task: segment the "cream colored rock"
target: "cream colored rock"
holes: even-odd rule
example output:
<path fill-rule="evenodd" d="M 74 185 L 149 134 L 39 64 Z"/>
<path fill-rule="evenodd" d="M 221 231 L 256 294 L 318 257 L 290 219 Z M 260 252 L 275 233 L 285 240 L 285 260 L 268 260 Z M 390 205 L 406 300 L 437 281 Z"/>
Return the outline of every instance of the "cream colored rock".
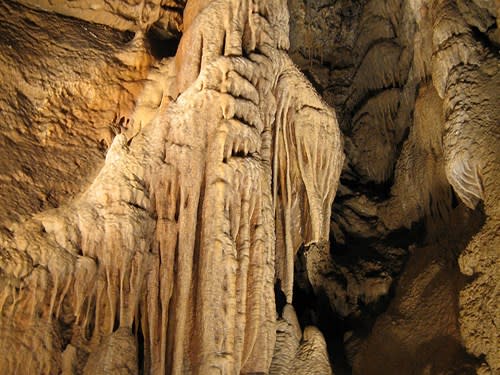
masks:
<path fill-rule="evenodd" d="M 143 31 L 147 30 L 154 25 L 159 27 L 161 32 L 168 36 L 173 36 L 180 32 L 182 25 L 182 8 L 186 0 L 139 0 L 125 1 L 103 0 L 72 0 L 68 1 L 62 0 L 17 0 L 17 2 L 34 9 L 57 13 L 66 16 L 74 17 L 86 21 L 106 25 L 118 30 Z"/>
<path fill-rule="evenodd" d="M 289 374 L 299 348 L 302 337 L 302 331 L 296 316 L 294 308 L 288 304 L 283 309 L 282 317 L 277 320 L 276 329 L 276 342 L 271 365 L 269 373 L 273 375 L 284 374 Z"/>
<path fill-rule="evenodd" d="M 322 334 L 315 326 L 309 326 L 304 329 L 303 340 L 298 350 L 297 355 L 291 368 L 291 373 L 299 375 L 319 374 L 326 375 L 331 375 L 332 373 L 327 352 L 326 343 Z"/>
<path fill-rule="evenodd" d="M 275 291 L 281 285 L 277 305 L 287 301 L 300 308 L 302 323 L 310 319 L 324 331 L 328 344 L 341 342 L 342 328 L 328 326 L 338 318 L 345 319 L 345 354 L 357 373 L 472 373 L 477 370 L 464 349 L 481 359 L 478 374 L 498 373 L 498 225 L 498 119 L 498 4 L 491 0 L 324 0 L 320 5 L 310 1 L 218 0 L 165 1 L 22 1 L 1 3 L 0 104 L 0 239 L 1 373 L 17 373 L 21 364 L 27 373 L 91 373 L 116 371 L 154 373 L 330 373 L 325 340 L 317 329 L 307 327 L 303 338 L 291 304 L 276 318 Z M 337 370 L 343 371 L 344 353 L 329 350 Z M 158 59 L 175 47 L 182 28 L 183 35 L 175 58 Z M 291 31 L 291 55 L 303 74 L 287 56 L 289 19 Z M 463 289 L 457 266 L 471 277 Z M 343 157 L 338 120 L 344 133 L 346 162 Z M 342 168 L 342 179 L 333 211 L 331 206 Z M 367 331 L 391 298 L 389 309 L 378 318 L 371 333 Z M 405 272 L 400 276 L 407 255 L 411 257 Z M 330 236 L 336 239 L 332 249 L 327 242 Z"/>
<path fill-rule="evenodd" d="M 308 375 L 317 374 L 331 375 L 332 371 L 329 361 L 325 340 L 321 332 L 314 326 L 305 327 L 303 335 L 294 310 L 291 305 L 285 305 L 282 316 L 277 323 L 277 331 L 276 344 L 269 375 L 282 375 L 289 374 Z"/>
<path fill-rule="evenodd" d="M 287 20 L 287 10 L 282 2 L 249 4 L 245 1 L 215 0 L 196 15 L 186 31 L 181 46 L 208 35 L 212 28 L 212 17 L 238 8 L 243 16 L 231 18 L 229 53 L 224 53 L 225 35 L 214 35 L 199 59 L 181 47 L 176 59 L 186 70 L 171 70 L 169 60 L 152 66 L 131 116 L 118 117 L 118 128 L 141 124 L 107 139 L 110 144 L 103 167 L 83 193 L 61 207 L 40 213 L 12 228 L 12 232 L 1 238 L 0 246 L 8 256 L 3 259 L 2 269 L 6 287 L 1 292 L 1 311 L 7 318 L 17 321 L 16 309 L 26 310 L 26 321 L 36 325 L 39 317 L 55 330 L 63 328 L 67 342 L 78 350 L 65 356 L 64 366 L 82 373 L 136 372 L 135 348 L 142 348 L 143 372 L 154 374 L 267 373 L 271 364 L 276 338 L 274 292 L 276 262 L 292 263 L 295 249 L 302 242 L 327 241 L 328 219 L 342 163 L 340 132 L 333 111 L 321 101 L 286 55 L 283 30 L 276 27 Z M 285 205 L 279 212 L 288 212 L 292 203 L 309 209 L 302 211 L 303 233 L 298 239 L 287 222 L 282 233 L 286 246 L 276 245 L 275 223 L 280 203 Z M 52 356 L 59 359 L 61 351 L 33 347 L 33 355 L 40 361 Z M 315 356 L 314 349 L 326 351 L 317 333 L 313 333 L 306 356 Z M 281 273 L 279 277 L 291 283 L 294 267 Z M 59 372 L 60 362 L 50 361 L 47 373 Z M 286 169 L 292 163 L 297 167 L 291 180 Z M 171 83 L 182 76 L 182 85 Z M 0 355 L 11 359 L 8 350 Z M 87 363 L 80 359 L 89 352 Z M 11 362 L 0 360 L 0 367 Z"/>

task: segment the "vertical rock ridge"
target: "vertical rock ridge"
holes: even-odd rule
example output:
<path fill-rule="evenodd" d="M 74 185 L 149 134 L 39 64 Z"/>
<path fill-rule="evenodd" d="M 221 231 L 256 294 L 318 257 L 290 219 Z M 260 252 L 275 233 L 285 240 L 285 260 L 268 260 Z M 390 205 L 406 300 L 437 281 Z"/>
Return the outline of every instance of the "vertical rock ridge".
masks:
<path fill-rule="evenodd" d="M 215 0 L 199 7 L 192 12 L 175 59 L 152 64 L 131 116 L 116 115 L 128 130 L 111 138 L 104 165 L 88 188 L 78 198 L 54 210 L 43 212 L 21 224 L 1 245 L 27 255 L 5 263 L 3 271 L 22 288 L 5 290 L 3 310 L 21 307 L 19 300 L 33 305 L 29 322 L 47 321 L 50 328 L 65 324 L 66 330 L 54 338 L 84 352 L 66 356 L 65 368 L 78 367 L 82 373 L 138 373 L 138 354 L 143 360 L 141 372 L 158 374 L 267 373 L 271 364 L 276 338 L 274 293 L 276 256 L 291 263 L 298 243 L 327 241 L 329 215 L 343 159 L 338 125 L 333 111 L 323 103 L 286 55 L 287 29 L 280 28 L 288 19 L 285 2 Z M 308 212 L 294 212 L 304 233 L 291 248 L 276 247 L 274 199 L 281 200 L 281 191 L 273 198 L 272 176 L 286 174 L 286 168 L 272 171 L 273 152 L 277 154 L 279 167 L 283 156 L 292 161 L 298 178 L 286 182 L 287 188 L 302 194 L 288 197 Z M 293 116 L 280 118 L 280 134 L 276 132 L 275 113 L 283 95 L 288 97 L 283 111 Z M 281 137 L 292 145 L 287 150 L 273 149 L 273 138 Z M 52 360 L 42 373 L 59 373 L 62 364 Z M 285 238 L 295 236 L 288 220 Z M 289 294 L 294 270 L 288 266 Z M 213 31 L 213 17 L 224 19 Z"/>

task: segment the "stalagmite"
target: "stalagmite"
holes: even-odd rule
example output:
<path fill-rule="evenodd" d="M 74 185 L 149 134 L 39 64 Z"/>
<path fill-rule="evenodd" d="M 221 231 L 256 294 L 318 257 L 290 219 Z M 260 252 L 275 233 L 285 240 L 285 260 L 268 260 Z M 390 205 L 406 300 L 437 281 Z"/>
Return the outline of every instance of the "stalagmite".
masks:
<path fill-rule="evenodd" d="M 306 374 L 331 375 L 332 371 L 330 367 L 325 341 L 321 332 L 315 326 L 307 326 L 304 330 L 303 334 L 292 305 L 285 305 L 282 313 L 282 317 L 277 321 L 277 341 L 272 363 L 269 372 L 270 375 L 293 374 L 301 375 Z"/>

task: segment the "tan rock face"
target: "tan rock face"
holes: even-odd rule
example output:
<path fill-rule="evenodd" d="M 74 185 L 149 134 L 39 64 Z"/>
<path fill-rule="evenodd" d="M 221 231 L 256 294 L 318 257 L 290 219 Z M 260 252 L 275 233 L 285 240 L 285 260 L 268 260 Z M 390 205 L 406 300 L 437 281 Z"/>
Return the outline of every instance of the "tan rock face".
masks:
<path fill-rule="evenodd" d="M 82 190 L 82 183 L 88 183 L 90 178 L 96 171 L 103 159 L 105 148 L 98 145 L 102 141 L 108 144 L 123 124 L 122 117 L 128 118 L 133 110 L 136 99 L 142 88 L 142 82 L 147 76 L 151 58 L 143 45 L 126 34 L 102 26 L 32 11 L 19 5 L 3 2 L 1 6 L 2 52 L 1 56 L 2 109 L 0 113 L 2 134 L 1 160 L 2 188 L 0 194 L 5 208 L 0 214 L 2 224 L 39 211 L 57 206 Z"/>
<path fill-rule="evenodd" d="M 0 202 L 0 373 L 10 374 L 333 374 L 355 374 L 496 374 L 500 369 L 499 215 L 500 65 L 497 2 L 488 0 L 323 0 L 209 0 L 45 1 L 21 0 L 0 3 Z"/>
<path fill-rule="evenodd" d="M 78 18 L 86 21 L 105 25 L 121 31 L 143 31 L 147 30 L 151 27 L 155 28 L 166 36 L 176 35 L 181 30 L 182 24 L 182 11 L 186 1 L 184 0 L 135 0 L 127 1 L 105 0 L 92 1 L 86 0 L 73 0 L 69 1 L 59 0 L 21 0 L 17 2 L 36 10 L 40 10 L 52 12 L 66 16 Z"/>
<path fill-rule="evenodd" d="M 132 65 L 129 74 L 144 72 L 136 91 L 131 91 L 121 77 L 116 78 L 132 99 L 127 116 L 114 114 L 122 133 L 103 139 L 109 146 L 102 168 L 85 191 L 54 210 L 43 211 L 12 228 L 2 240 L 3 262 L 2 312 L 20 327 L 29 326 L 37 333 L 24 344 L 32 349 L 33 362 L 47 363 L 40 372 L 50 374 L 63 371 L 90 373 L 138 372 L 137 350 L 142 359 L 141 370 L 147 373 L 268 373 L 274 349 L 276 332 L 274 294 L 275 264 L 281 269 L 279 276 L 291 301 L 294 253 L 301 243 L 328 240 L 328 220 L 343 159 L 339 128 L 333 111 L 323 103 L 286 55 L 283 30 L 277 27 L 288 15 L 283 3 L 253 4 L 218 0 L 210 3 L 196 14 L 184 34 L 175 67 L 167 60 L 155 64 L 122 51 L 114 58 Z M 314 348 L 318 347 L 329 371 L 324 340 L 316 330 L 305 339 L 313 345 L 301 363 L 314 363 Z M 18 367 L 13 351 L 4 351 L 1 372 L 12 373 Z M 213 34 L 212 17 L 238 11 L 228 24 L 221 24 L 221 34 Z M 46 332 L 35 328 L 43 323 L 55 332 L 51 345 L 41 345 L 36 339 Z M 275 245 L 275 219 L 285 222 L 280 232 L 284 242 Z M 16 344 L 16 337 L 2 337 L 4 347 Z M 291 219 L 302 222 L 301 232 L 294 233 Z M 39 14 L 16 6 L 17 14 Z M 142 45 L 140 32 L 130 45 Z M 61 354 L 68 344 L 74 349 Z"/>

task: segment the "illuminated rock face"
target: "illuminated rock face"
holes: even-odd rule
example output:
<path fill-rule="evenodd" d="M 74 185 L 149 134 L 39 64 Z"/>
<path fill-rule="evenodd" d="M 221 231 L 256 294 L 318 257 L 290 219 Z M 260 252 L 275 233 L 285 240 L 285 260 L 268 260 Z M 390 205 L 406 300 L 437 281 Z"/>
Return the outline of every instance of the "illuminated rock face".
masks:
<path fill-rule="evenodd" d="M 175 59 L 165 59 L 155 64 L 141 56 L 147 54 L 139 32 L 131 43 L 138 51 L 107 51 L 97 44 L 95 53 L 127 65 L 126 78 L 144 82 L 130 104 L 109 88 L 101 95 L 109 95 L 109 106 L 129 105 L 127 114 L 113 113 L 119 132 L 101 140 L 109 146 L 102 166 L 88 187 L 56 209 L 43 210 L 17 225 L 2 238 L 3 264 L 2 313 L 12 327 L 2 333 L 2 373 L 15 373 L 23 364 L 13 347 L 21 345 L 31 348 L 28 372 L 53 374 L 65 371 L 89 374 L 142 371 L 153 374 L 268 373 L 276 342 L 275 278 L 280 278 L 288 301 L 292 302 L 293 258 L 300 244 L 328 241 L 330 212 L 343 161 L 342 140 L 335 115 L 316 93 L 288 57 L 287 8 L 282 2 L 213 1 L 206 4 L 189 3 L 185 13 L 190 14 Z M 305 339 L 324 343 L 317 347 L 324 370 L 330 368 L 322 334 L 306 330 Z M 24 21 L 39 14 L 18 6 L 3 6 Z M 128 83 L 113 70 L 118 85 Z M 303 367 L 318 356 L 301 359 Z M 65 126 L 65 111 L 57 119 Z M 73 107 L 89 105 L 77 101 Z M 25 330 L 30 336 L 14 334 Z"/>
<path fill-rule="evenodd" d="M 20 1 L 0 3 L 0 80 L 0 202 L 0 372 L 4 374 L 332 374 L 378 374 L 495 374 L 500 371 L 499 208 L 500 37 L 496 27 L 500 11 L 495 1 L 429 0 L 334 0 L 317 3 L 308 0 Z"/>

